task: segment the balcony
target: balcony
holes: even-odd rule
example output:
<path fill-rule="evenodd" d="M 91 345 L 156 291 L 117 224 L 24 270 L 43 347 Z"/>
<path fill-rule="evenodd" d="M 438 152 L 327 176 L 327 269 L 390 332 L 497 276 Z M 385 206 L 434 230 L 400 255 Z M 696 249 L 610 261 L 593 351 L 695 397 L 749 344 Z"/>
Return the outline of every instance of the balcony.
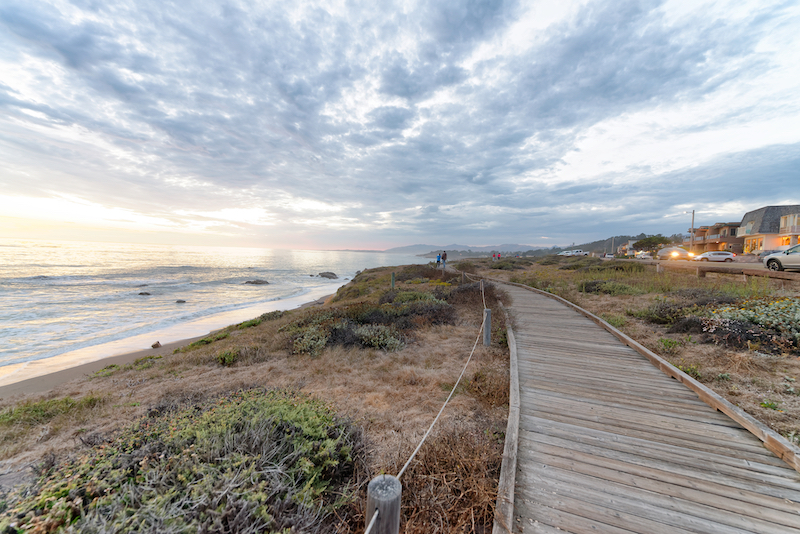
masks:
<path fill-rule="evenodd" d="M 800 226 L 796 225 L 792 226 L 786 226 L 780 227 L 779 232 L 781 234 L 800 234 Z"/>
<path fill-rule="evenodd" d="M 710 235 L 706 236 L 706 239 L 709 240 L 714 239 L 718 239 L 720 238 L 720 234 L 712 234 L 714 235 Z"/>

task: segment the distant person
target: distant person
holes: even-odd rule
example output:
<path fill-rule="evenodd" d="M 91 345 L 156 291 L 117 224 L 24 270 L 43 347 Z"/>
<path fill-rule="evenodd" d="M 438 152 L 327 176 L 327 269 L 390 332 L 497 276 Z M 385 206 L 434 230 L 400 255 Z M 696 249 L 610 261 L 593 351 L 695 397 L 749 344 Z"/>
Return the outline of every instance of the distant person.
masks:
<path fill-rule="evenodd" d="M 446 268 L 446 264 L 447 256 L 446 251 L 443 251 L 442 256 L 441 254 L 442 268 L 444 271 Z"/>
<path fill-rule="evenodd" d="M 497 254 L 495 253 L 493 253 L 492 257 L 493 261 L 496 261 L 496 258 Z"/>
<path fill-rule="evenodd" d="M 501 253 L 497 253 L 497 260 L 499 261 L 501 258 Z"/>
<path fill-rule="evenodd" d="M 441 261 L 441 254 L 437 254 L 436 261 L 437 269 L 440 265 Z"/>

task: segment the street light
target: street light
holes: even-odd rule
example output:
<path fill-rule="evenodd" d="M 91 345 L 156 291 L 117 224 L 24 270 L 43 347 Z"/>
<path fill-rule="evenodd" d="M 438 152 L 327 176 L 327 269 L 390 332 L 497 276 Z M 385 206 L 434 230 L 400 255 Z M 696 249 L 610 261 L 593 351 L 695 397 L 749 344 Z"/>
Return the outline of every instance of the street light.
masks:
<path fill-rule="evenodd" d="M 690 248 L 689 252 L 693 252 L 694 238 L 694 224 L 695 210 L 691 210 L 692 218 L 691 229 Z M 684 214 L 688 214 L 689 212 L 684 210 Z"/>

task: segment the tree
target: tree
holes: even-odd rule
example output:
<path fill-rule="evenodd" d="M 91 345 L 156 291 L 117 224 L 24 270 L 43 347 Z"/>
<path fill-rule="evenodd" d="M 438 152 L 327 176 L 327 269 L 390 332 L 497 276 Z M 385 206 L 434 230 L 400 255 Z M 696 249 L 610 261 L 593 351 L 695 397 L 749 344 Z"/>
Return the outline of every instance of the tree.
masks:
<path fill-rule="evenodd" d="M 660 245 L 665 244 L 669 244 L 673 241 L 669 238 L 657 233 L 657 235 L 646 237 L 637 241 L 633 246 L 634 249 L 639 250 L 646 250 L 651 251 L 656 249 Z"/>

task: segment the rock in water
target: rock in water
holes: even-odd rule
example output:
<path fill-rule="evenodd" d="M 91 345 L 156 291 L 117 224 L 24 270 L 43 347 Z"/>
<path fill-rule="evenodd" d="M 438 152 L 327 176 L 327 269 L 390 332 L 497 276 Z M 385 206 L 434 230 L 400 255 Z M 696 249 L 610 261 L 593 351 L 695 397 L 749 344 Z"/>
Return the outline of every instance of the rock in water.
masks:
<path fill-rule="evenodd" d="M 338 277 L 335 273 L 329 272 L 323 272 L 318 274 L 318 276 L 329 279 L 338 279 Z"/>
<path fill-rule="evenodd" d="M 176 303 L 186 303 L 186 301 L 184 300 L 179 300 L 181 299 L 177 300 L 176 299 Z"/>
<path fill-rule="evenodd" d="M 258 279 L 255 280 L 247 281 L 246 280 L 245 284 L 258 285 L 262 285 L 269 284 L 269 282 L 264 280 Z"/>
<path fill-rule="evenodd" d="M 159 348 L 162 346 L 159 341 L 156 341 L 155 343 L 150 346 L 154 349 Z"/>
<path fill-rule="evenodd" d="M 149 296 L 151 294 L 148 292 L 140 292 L 139 295 Z"/>

